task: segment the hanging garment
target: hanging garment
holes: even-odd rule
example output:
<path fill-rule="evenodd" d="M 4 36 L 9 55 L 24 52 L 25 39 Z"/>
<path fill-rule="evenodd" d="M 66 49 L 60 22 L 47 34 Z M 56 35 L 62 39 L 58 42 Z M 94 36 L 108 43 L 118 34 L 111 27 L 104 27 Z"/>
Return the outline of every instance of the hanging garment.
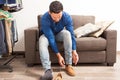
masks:
<path fill-rule="evenodd" d="M 17 29 L 16 24 L 15 19 L 14 21 L 12 16 L 9 12 L 1 10 L 0 9 L 0 14 L 1 12 L 0 16 L 2 16 L 0 19 L 1 21 L 2 19 L 2 24 L 4 27 L 4 31 L 5 39 L 6 43 L 7 51 L 9 54 L 10 56 L 13 50 L 14 43 L 18 41 L 18 37 L 17 34 L 18 36 L 17 31 L 16 27 Z"/>
<path fill-rule="evenodd" d="M 0 0 L 0 4 L 4 4 L 9 3 L 7 4 L 12 4 L 16 3 L 16 0 Z"/>
<path fill-rule="evenodd" d="M 22 10 L 20 9 L 24 9 L 23 8 L 22 0 L 14 0 L 17 2 L 13 4 L 7 4 L 7 5 L 9 8 L 9 10 L 7 11 L 12 12 L 16 12 Z"/>
<path fill-rule="evenodd" d="M 0 20 L 6 19 L 7 20 L 12 20 L 13 18 L 13 16 L 11 15 L 12 14 L 7 11 L 3 11 L 5 10 L 0 9 Z"/>
<path fill-rule="evenodd" d="M 11 21 L 9 20 L 4 20 L 4 24 L 3 22 L 5 28 L 5 32 L 6 36 L 5 34 L 6 38 L 6 40 L 9 56 L 12 52 L 12 46 L 13 48 L 12 43 L 12 39 L 11 35 L 12 37 L 11 26 Z"/>
<path fill-rule="evenodd" d="M 4 30 L 5 32 L 2 20 L 0 20 L 0 55 L 1 55 L 5 53 L 7 53 L 6 47 L 5 34 Z"/>
<path fill-rule="evenodd" d="M 14 20 L 12 20 L 11 26 L 12 34 L 12 38 L 13 36 L 12 40 L 13 38 L 13 44 L 14 44 L 18 41 L 18 37 L 17 26 L 15 18 Z"/>

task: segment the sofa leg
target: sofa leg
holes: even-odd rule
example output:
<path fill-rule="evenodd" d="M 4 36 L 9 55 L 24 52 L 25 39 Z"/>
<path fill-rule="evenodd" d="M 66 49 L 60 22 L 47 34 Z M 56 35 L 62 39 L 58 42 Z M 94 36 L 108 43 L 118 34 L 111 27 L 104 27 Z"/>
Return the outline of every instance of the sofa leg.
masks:
<path fill-rule="evenodd" d="M 28 67 L 33 67 L 35 65 L 33 64 L 27 64 Z"/>
<path fill-rule="evenodd" d="M 107 63 L 107 66 L 113 66 L 115 64 L 113 63 Z"/>

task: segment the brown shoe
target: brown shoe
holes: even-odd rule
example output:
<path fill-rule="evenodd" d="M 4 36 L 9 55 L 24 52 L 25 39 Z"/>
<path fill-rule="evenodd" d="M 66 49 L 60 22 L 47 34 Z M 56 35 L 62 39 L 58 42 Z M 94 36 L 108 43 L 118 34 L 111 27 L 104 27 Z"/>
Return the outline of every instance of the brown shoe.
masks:
<path fill-rule="evenodd" d="M 65 68 L 67 74 L 71 76 L 75 76 L 75 72 L 72 66 L 71 65 L 67 65 Z"/>

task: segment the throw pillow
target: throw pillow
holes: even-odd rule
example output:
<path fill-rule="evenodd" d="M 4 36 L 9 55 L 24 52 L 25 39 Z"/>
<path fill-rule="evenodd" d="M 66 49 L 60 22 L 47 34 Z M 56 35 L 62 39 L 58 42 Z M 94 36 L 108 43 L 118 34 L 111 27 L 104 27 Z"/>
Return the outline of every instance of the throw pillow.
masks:
<path fill-rule="evenodd" d="M 95 24 L 102 27 L 101 28 L 101 29 L 96 32 L 89 34 L 89 36 L 96 37 L 96 38 L 99 37 L 110 25 L 115 21 L 102 21 Z"/>
<path fill-rule="evenodd" d="M 77 38 L 84 36 L 86 36 L 91 33 L 98 31 L 100 28 L 100 26 L 95 25 L 91 23 L 88 23 L 83 26 L 81 26 L 74 30 L 75 36 Z"/>

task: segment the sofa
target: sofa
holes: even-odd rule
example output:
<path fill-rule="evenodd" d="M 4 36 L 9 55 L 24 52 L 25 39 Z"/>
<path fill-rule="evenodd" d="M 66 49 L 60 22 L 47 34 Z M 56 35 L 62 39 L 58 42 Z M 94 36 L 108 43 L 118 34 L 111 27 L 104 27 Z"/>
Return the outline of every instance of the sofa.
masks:
<path fill-rule="evenodd" d="M 116 61 L 116 47 L 117 35 L 117 31 L 115 30 L 110 29 L 106 29 L 98 38 L 92 37 L 87 37 L 89 36 L 78 38 L 76 38 L 77 44 L 77 52 L 79 56 L 80 60 L 79 58 L 78 64 L 105 64 L 107 66 L 113 66 Z M 39 42 L 38 44 L 39 36 L 39 31 L 41 15 L 39 15 L 37 16 L 38 26 L 36 27 L 31 27 L 27 29 L 24 30 L 25 49 L 25 61 L 27 65 L 28 66 L 32 66 L 36 64 L 41 64 L 39 53 Z M 88 23 L 90 23 L 94 24 L 95 22 L 95 16 L 87 15 L 71 15 L 71 16 L 73 20 L 74 29 L 79 28 L 77 27 L 82 26 Z M 49 46 L 50 57 L 52 65 L 53 64 L 57 64 L 58 62 L 58 60 L 56 56 L 53 52 Z M 64 56 L 64 50 L 62 42 L 57 42 L 58 47 L 60 52 L 61 52 L 62 56 Z"/>

